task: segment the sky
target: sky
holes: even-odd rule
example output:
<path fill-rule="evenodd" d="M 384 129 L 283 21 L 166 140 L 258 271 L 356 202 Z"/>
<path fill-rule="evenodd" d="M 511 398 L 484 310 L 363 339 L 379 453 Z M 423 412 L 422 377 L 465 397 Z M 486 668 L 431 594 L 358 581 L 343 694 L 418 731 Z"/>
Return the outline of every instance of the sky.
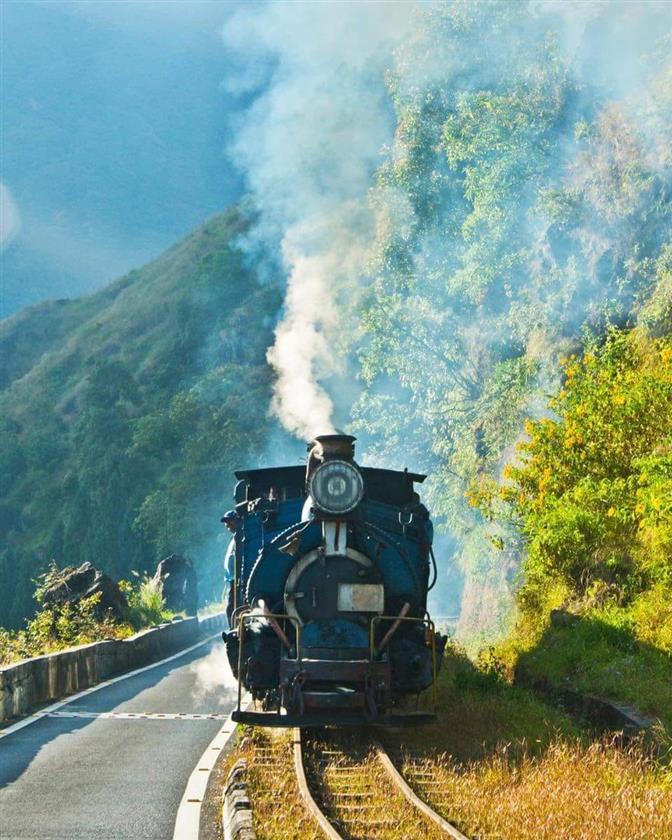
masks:
<path fill-rule="evenodd" d="M 82 2 L 3 0 L 0 37 L 2 126 L 1 133 L 2 274 L 0 278 L 0 318 L 41 300 L 75 296 L 95 289 L 152 258 L 211 215 L 228 207 L 241 194 L 241 181 L 227 155 L 233 120 L 255 90 L 233 91 L 221 83 L 227 74 L 228 54 L 220 33 L 236 2 L 136 2 L 89 0 Z"/>

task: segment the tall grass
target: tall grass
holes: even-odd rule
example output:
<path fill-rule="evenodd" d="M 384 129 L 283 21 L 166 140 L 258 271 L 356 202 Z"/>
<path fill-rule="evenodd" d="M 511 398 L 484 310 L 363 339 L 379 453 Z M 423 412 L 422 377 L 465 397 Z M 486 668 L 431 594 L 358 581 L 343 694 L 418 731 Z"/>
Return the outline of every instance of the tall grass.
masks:
<path fill-rule="evenodd" d="M 449 650 L 438 688 L 439 712 L 435 723 L 386 739 L 397 747 L 400 739 L 407 756 L 403 770 L 421 797 L 470 836 L 503 840 L 575 840 L 636 840 L 666 840 L 672 836 L 672 742 L 661 727 L 657 744 L 641 739 L 627 743 L 614 736 L 596 738 L 579 728 L 577 723 L 524 690 L 506 682 L 498 662 L 485 657 L 477 668 L 457 648 Z"/>
<path fill-rule="evenodd" d="M 259 840 L 322 840 L 324 835 L 319 827 L 308 813 L 300 794 L 293 767 L 291 733 L 286 730 L 269 732 L 257 729 L 244 738 L 239 755 L 247 760 L 249 768 L 247 790 L 252 805 L 254 825 Z"/>
<path fill-rule="evenodd" d="M 612 736 L 588 745 L 580 740 L 554 739 L 541 756 L 501 743 L 488 757 L 465 763 L 457 762 L 448 754 L 426 759 L 419 765 L 407 760 L 403 769 L 421 796 L 449 819 L 455 820 L 468 836 L 494 838 L 502 840 L 554 840 L 575 838 L 583 840 L 668 840 L 672 835 L 672 781 L 669 773 L 640 742 L 626 746 Z M 419 768 L 430 776 L 415 775 Z"/>
<path fill-rule="evenodd" d="M 129 608 L 129 620 L 136 629 L 152 626 L 170 621 L 176 615 L 166 608 L 165 600 L 162 595 L 158 584 L 152 577 L 143 576 L 136 586 L 127 586 L 126 591 Z"/>

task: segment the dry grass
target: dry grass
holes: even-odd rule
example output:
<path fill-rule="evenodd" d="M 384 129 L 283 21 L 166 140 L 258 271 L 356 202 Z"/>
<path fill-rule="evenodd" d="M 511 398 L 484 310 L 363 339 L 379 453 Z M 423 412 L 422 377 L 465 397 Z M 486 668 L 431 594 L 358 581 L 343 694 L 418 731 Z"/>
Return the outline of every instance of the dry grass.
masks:
<path fill-rule="evenodd" d="M 421 796 L 447 818 L 453 821 L 469 836 L 490 840 L 621 840 L 668 840 L 672 835 L 672 777 L 637 743 L 625 748 L 612 739 L 596 742 L 586 747 L 582 742 L 557 740 L 540 756 L 525 755 L 512 758 L 509 748 L 502 746 L 485 759 L 459 764 L 446 755 L 419 763 L 406 760 L 402 770 Z"/>
<path fill-rule="evenodd" d="M 408 803 L 390 778 L 373 751 L 368 750 L 368 738 L 366 733 L 355 731 L 351 733 L 326 734 L 312 745 L 310 752 L 312 759 L 306 769 L 307 775 L 312 770 L 319 781 L 316 790 L 325 812 L 344 837 L 354 840 L 437 840 L 444 837 L 443 833 Z"/>
<path fill-rule="evenodd" d="M 306 810 L 300 794 L 294 773 L 291 734 L 288 730 L 266 730 L 256 729 L 244 737 L 235 758 L 244 758 L 248 763 L 248 782 L 247 789 L 253 810 L 254 826 L 259 840 L 323 840 L 323 834 Z"/>
<path fill-rule="evenodd" d="M 558 709 L 541 702 L 528 691 L 508 684 L 495 673 L 479 670 L 460 650 L 449 650 L 437 684 L 437 719 L 429 724 L 414 728 L 400 729 L 384 737 L 390 749 L 400 744 L 416 755 L 434 755 L 445 752 L 462 761 L 486 757 L 502 743 L 526 744 L 526 750 L 532 753 L 542 751 L 556 738 L 578 736 L 581 730 L 575 722 Z"/>
<path fill-rule="evenodd" d="M 390 747 L 402 745 L 407 755 L 402 764 L 405 775 L 421 797 L 470 836 L 485 840 L 519 840 L 551 838 L 555 840 L 669 840 L 672 836 L 672 770 L 661 754 L 672 755 L 663 732 L 657 749 L 641 740 L 625 745 L 616 737 L 592 739 L 560 711 L 544 704 L 524 690 L 508 685 L 494 673 L 481 672 L 456 650 L 451 652 L 439 685 L 439 714 L 436 723 L 385 738 Z"/>
<path fill-rule="evenodd" d="M 329 818 L 337 823 L 345 837 L 366 840 L 436 840 L 443 835 L 411 807 L 395 787 L 373 753 L 353 751 L 346 756 L 333 739 L 316 744 L 314 752 L 315 761 L 306 767 L 306 773 L 317 770 L 321 781 L 316 794 Z M 322 840 L 323 834 L 306 809 L 299 792 L 294 773 L 291 735 L 287 730 L 273 731 L 255 730 L 244 737 L 234 759 L 244 758 L 248 764 L 248 794 L 252 805 L 254 824 L 259 840 Z M 359 740 L 366 743 L 366 735 L 360 735 Z"/>

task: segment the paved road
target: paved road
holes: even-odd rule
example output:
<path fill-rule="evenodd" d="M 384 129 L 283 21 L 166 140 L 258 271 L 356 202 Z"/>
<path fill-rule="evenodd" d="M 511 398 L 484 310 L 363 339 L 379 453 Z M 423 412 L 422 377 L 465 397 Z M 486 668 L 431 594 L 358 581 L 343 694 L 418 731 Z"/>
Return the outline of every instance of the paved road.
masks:
<path fill-rule="evenodd" d="M 228 714 L 235 704 L 233 686 L 221 687 L 227 670 L 222 642 L 209 642 L 185 655 L 85 696 L 27 727 L 0 738 L 0 839 L 5 840 L 150 840 L 171 840 L 177 810 L 190 773 L 222 724 L 222 719 L 158 718 L 150 715 L 165 714 Z M 98 717 L 106 712 L 115 714 L 142 713 L 151 717 Z"/>

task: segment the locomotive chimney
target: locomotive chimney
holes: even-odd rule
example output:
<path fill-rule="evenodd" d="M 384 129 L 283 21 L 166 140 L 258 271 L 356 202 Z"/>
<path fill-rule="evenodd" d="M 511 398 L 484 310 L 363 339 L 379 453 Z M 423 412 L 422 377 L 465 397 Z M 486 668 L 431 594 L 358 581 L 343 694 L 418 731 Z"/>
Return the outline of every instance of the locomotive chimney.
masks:
<path fill-rule="evenodd" d="M 309 480 L 315 468 L 325 461 L 334 460 L 354 461 L 355 443 L 356 437 L 343 434 L 319 435 L 308 444 L 308 456 L 306 476 L 306 481 Z"/>

